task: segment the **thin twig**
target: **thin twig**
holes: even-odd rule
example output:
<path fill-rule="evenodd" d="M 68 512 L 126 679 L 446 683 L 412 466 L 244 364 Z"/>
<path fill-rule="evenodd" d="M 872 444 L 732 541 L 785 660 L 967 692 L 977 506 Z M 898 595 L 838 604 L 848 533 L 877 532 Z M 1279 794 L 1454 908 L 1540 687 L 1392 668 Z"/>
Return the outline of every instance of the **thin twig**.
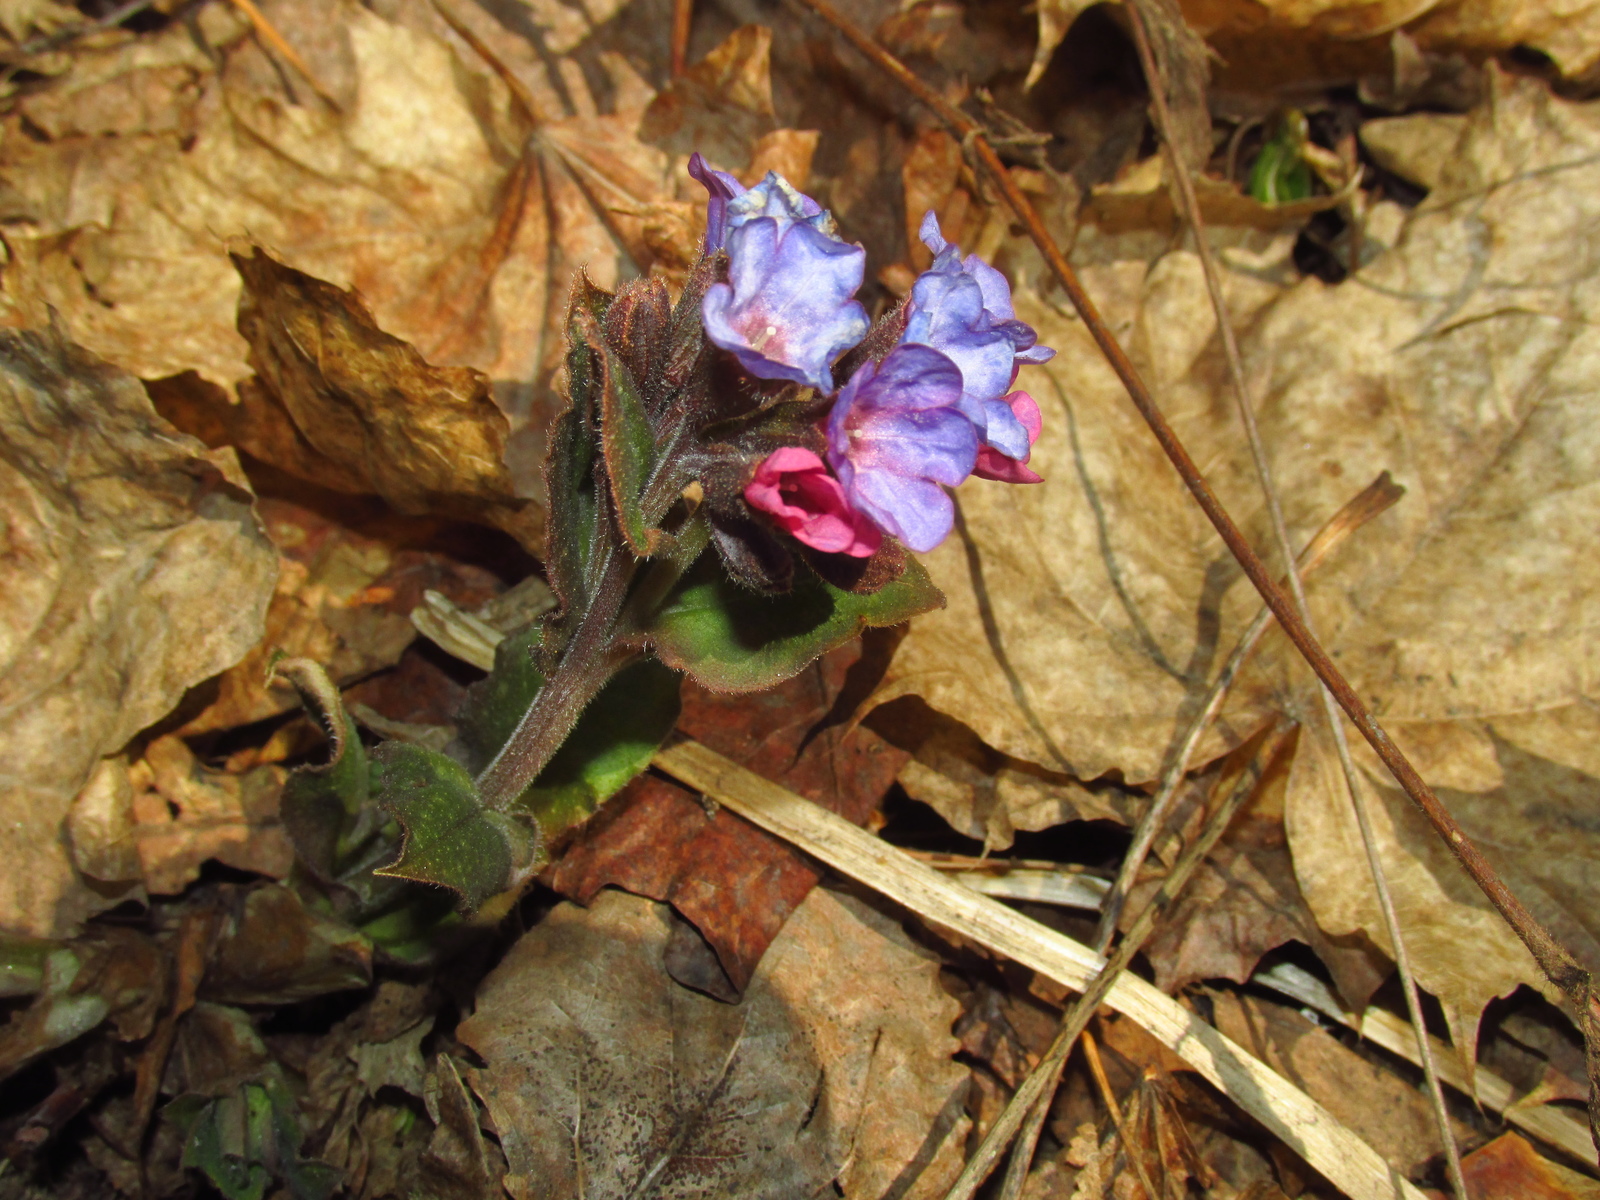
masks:
<path fill-rule="evenodd" d="M 1026 1183 L 1044 1123 L 1048 1116 L 1052 1099 L 1058 1087 L 1067 1061 L 1063 1058 L 1047 1081 L 1038 1099 L 1029 1110 L 1015 1141 L 997 1200 L 1019 1200 Z M 1124 1137 L 1125 1147 L 1129 1144 Z"/>
<path fill-rule="evenodd" d="M 673 80 L 683 75 L 687 69 L 687 62 L 694 7 L 693 0 L 673 0 L 670 46 L 670 75 Z"/>
<path fill-rule="evenodd" d="M 1263 778 L 1271 777 L 1283 764 L 1295 741 L 1289 733 L 1278 736 L 1264 771 L 1255 776 L 1247 770 L 1269 733 L 1265 730 L 1234 753 L 1242 764 L 1239 778 L 1223 791 L 1224 798 L 1210 814 L 1200 834 L 1180 857 L 1173 870 L 1137 916 L 1122 943 L 1067 1011 L 1050 1047 L 1016 1091 L 946 1194 L 943 1200 L 970 1200 L 1021 1126 L 1024 1117 L 1035 1104 L 1048 1103 L 1048 1086 L 1058 1077 L 1071 1048 L 1121 973 L 1128 967 L 1154 929 L 1159 915 L 1182 889 Z"/>
<path fill-rule="evenodd" d="M 1267 506 L 1278 551 L 1283 560 L 1296 612 L 1309 634 L 1313 628 L 1303 584 L 1246 383 L 1242 359 L 1190 173 L 1175 144 L 1172 118 L 1165 96 L 1165 88 L 1139 0 L 1132 0 L 1127 8 L 1137 50 L 1146 78 L 1154 117 L 1194 240 L 1224 349 L 1232 389 Z M 1407 948 L 1377 845 L 1365 798 L 1350 752 L 1340 712 L 1325 686 L 1320 691 L 1326 718 L 1334 739 L 1387 932 L 1392 945 L 1411 1021 L 1416 1031 L 1418 1052 L 1452 1187 L 1458 1200 L 1468 1200 L 1459 1154 L 1431 1050 Z"/>
<path fill-rule="evenodd" d="M 336 113 L 342 113 L 341 107 L 331 94 L 322 84 L 302 57 L 269 20 L 253 0 L 232 0 L 233 4 L 249 19 L 258 34 L 283 56 L 307 82 L 320 99 Z"/>
<path fill-rule="evenodd" d="M 1240 670 L 1273 619 L 1271 611 L 1263 605 L 1233 649 L 1179 743 L 1178 750 L 1164 772 L 1157 791 L 1137 827 L 1114 884 L 1104 903 L 1094 945 L 1102 954 L 1113 937 L 1124 904 L 1150 850 L 1170 814 L 1181 783 L 1200 740 L 1215 719 Z M 1308 543 L 1299 558 L 1302 574 L 1317 569 L 1349 535 L 1394 505 L 1405 492 L 1384 472 L 1369 486 L 1339 509 Z"/>
<path fill-rule="evenodd" d="M 1600 999 L 1587 972 L 1512 892 L 1376 720 L 1302 620 L 1288 596 L 1276 585 L 1268 568 L 1250 546 L 1155 403 L 1141 376 L 1103 319 L 1027 197 L 1012 178 L 975 121 L 939 95 L 826 0 L 798 0 L 829 23 L 876 66 L 928 107 L 970 150 L 982 172 L 991 181 L 1029 235 L 1186 487 L 1279 621 L 1285 633 L 1476 884 L 1527 947 L 1545 975 L 1569 1003 L 1585 1038 L 1591 1077 L 1590 1124 L 1600 1145 L 1600 1093 L 1594 1086 L 1600 1074 Z"/>

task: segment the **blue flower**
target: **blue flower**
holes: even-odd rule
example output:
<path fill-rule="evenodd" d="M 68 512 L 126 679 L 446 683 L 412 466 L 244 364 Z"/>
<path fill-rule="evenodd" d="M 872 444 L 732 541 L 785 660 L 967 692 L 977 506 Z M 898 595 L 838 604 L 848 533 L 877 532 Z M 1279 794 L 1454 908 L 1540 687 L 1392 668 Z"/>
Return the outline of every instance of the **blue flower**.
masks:
<path fill-rule="evenodd" d="M 706 188 L 709 194 L 707 225 L 702 254 L 710 254 L 725 247 L 727 233 L 727 212 L 728 202 L 746 192 L 746 188 L 731 174 L 711 168 L 699 153 L 691 154 L 688 166 L 688 173 Z"/>
<path fill-rule="evenodd" d="M 1010 389 L 1019 364 L 1046 362 L 1055 352 L 1039 345 L 1033 328 L 1015 317 L 1009 286 L 1002 274 L 973 254 L 962 260 L 959 247 L 943 239 L 935 212 L 927 212 L 919 232 L 924 243 L 935 256 L 934 264 L 914 283 L 903 342 L 929 345 L 946 355 L 960 368 L 964 382 L 961 409 L 980 431 L 986 444 L 1013 459 L 1025 459 L 1029 449 L 1028 431 L 1002 398 Z"/>
<path fill-rule="evenodd" d="M 916 552 L 931 550 L 947 536 L 953 525 L 953 502 L 940 485 L 956 486 L 972 472 L 979 448 L 978 431 L 962 411 L 962 372 L 946 355 L 923 345 L 901 344 L 877 364 L 869 360 L 857 369 L 838 395 L 827 422 L 827 456 L 851 506 Z"/>
<path fill-rule="evenodd" d="M 749 373 L 764 379 L 787 380 L 832 392 L 832 361 L 864 337 L 869 325 L 865 308 L 853 298 L 864 277 L 865 249 L 838 239 L 831 216 L 773 172 L 758 186 L 721 199 L 719 189 L 731 192 L 730 178 L 710 171 L 718 186 L 705 184 L 712 193 L 712 212 L 708 217 L 707 245 L 718 238 L 729 259 L 729 282 L 711 285 L 702 301 L 702 318 L 710 341 L 734 354 Z"/>

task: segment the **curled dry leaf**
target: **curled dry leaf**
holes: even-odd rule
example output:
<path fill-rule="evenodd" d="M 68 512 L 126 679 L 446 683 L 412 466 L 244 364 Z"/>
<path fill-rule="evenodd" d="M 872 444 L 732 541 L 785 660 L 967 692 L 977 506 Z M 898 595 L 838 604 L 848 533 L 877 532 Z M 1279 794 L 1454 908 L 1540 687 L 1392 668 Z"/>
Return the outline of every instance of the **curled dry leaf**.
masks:
<path fill-rule="evenodd" d="M 1349 678 L 1523 898 L 1581 958 L 1600 966 L 1593 859 L 1600 767 L 1589 627 L 1600 588 L 1591 554 L 1600 472 L 1595 405 L 1600 368 L 1592 306 L 1599 107 L 1555 100 L 1541 84 L 1493 78 L 1491 100 L 1462 127 L 1438 187 L 1374 264 L 1339 289 L 1285 271 L 1286 240 L 1235 230 L 1215 231 L 1251 389 L 1293 534 L 1300 542 L 1382 469 L 1407 489 L 1406 499 L 1353 537 L 1308 583 L 1315 626 Z M 1030 384 L 1047 416 L 1034 464 L 1048 482 L 1025 490 L 973 484 L 961 492 L 967 530 L 927 559 L 950 608 L 917 621 L 878 698 L 915 693 L 1005 754 L 1086 780 L 1116 769 L 1133 784 L 1152 780 L 1211 675 L 1259 604 L 1138 420 L 1081 326 L 1043 298 L 1023 292 L 1018 309 L 1060 353 Z M 1231 403 L 1198 262 L 1138 234 L 1113 239 L 1087 228 L 1076 249 L 1086 283 L 1215 487 L 1258 545 L 1269 542 L 1260 495 Z M 1363 854 L 1308 673 L 1278 633 L 1269 633 L 1195 761 L 1204 762 L 1273 710 L 1305 723 L 1286 798 L 1286 823 L 1298 882 L 1323 931 L 1386 943 Z M 1450 860 L 1448 852 L 1368 759 L 1385 802 L 1376 815 L 1382 851 L 1419 982 L 1469 1025 L 1490 997 L 1542 978 L 1524 949 Z"/>
<path fill-rule="evenodd" d="M 0 873 L 0 929 L 58 936 L 113 899 L 87 887 L 74 873 L 62 820 L 102 760 L 170 711 L 188 688 L 238 661 L 260 637 L 277 570 L 277 557 L 251 510 L 251 496 L 231 451 L 209 451 L 159 419 L 138 382 L 72 345 L 58 327 L 42 332 L 0 332 L 0 745 L 7 783 L 0 791 L 0 859 L 29 867 Z M 111 821 L 122 794 L 112 771 L 98 800 Z M 109 883 L 132 879 L 118 870 Z"/>
<path fill-rule="evenodd" d="M 244 283 L 238 327 L 250 344 L 250 359 L 260 386 L 310 450 L 317 481 L 340 491 L 375 492 L 402 514 L 447 516 L 499 525 L 528 546 L 536 546 L 541 525 L 530 501 L 515 496 L 504 456 L 509 423 L 491 399 L 488 378 L 469 367 L 432 367 L 415 348 L 383 331 L 357 296 L 283 265 L 258 248 L 250 257 L 232 255 Z M 299 454 L 274 464 L 300 474 Z"/>
<path fill-rule="evenodd" d="M 294 860 L 293 848 L 278 819 L 278 800 L 287 772 L 271 764 L 237 775 L 210 770 L 201 765 L 181 738 L 169 735 L 153 741 L 131 772 L 133 827 L 127 832 L 139 865 L 139 877 L 148 893 L 174 895 L 199 876 L 200 865 L 212 858 L 238 869 L 278 878 L 286 877 Z"/>
<path fill-rule="evenodd" d="M 475 1012 L 457 1034 L 487 1065 L 468 1076 L 500 1131 L 510 1169 L 504 1185 L 518 1199 L 579 1195 L 602 1200 L 632 1195 L 683 1197 L 713 1194 L 784 1198 L 817 1194 L 835 1181 L 846 1198 L 896 1196 L 938 1197 L 959 1168 L 967 1071 L 950 1060 L 957 1043 L 947 1034 L 958 1007 L 937 985 L 937 963 L 912 947 L 894 923 L 858 901 L 819 889 L 811 892 L 767 954 L 740 1005 L 725 1005 L 678 986 L 661 969 L 670 929 L 664 907 L 625 893 L 607 890 L 587 910 L 564 904 L 518 942 L 481 987 Z"/>

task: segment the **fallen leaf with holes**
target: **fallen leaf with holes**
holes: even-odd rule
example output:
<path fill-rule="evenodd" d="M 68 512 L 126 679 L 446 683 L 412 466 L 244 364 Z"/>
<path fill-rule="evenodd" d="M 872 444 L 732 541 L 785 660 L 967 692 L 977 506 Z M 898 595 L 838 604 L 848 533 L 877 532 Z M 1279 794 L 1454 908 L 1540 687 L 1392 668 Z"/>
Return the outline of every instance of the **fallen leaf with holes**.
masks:
<path fill-rule="evenodd" d="M 719 1194 L 774 1198 L 813 1195 L 835 1183 L 846 1198 L 880 1197 L 899 1183 L 910 1198 L 939 1197 L 959 1169 L 967 1072 L 949 1058 L 957 1046 L 948 1032 L 958 1007 L 937 985 L 938 963 L 911 946 L 895 922 L 858 901 L 819 889 L 810 893 L 773 945 L 739 1005 L 726 1005 L 680 987 L 661 968 L 670 928 L 664 907 L 627 893 L 604 891 L 588 910 L 565 904 L 520 939 L 480 988 L 475 1012 L 457 1034 L 487 1065 L 468 1074 L 501 1135 L 510 1169 L 504 1185 L 516 1200 L 576 1195 L 611 1197 L 644 1191 L 664 1198 Z"/>
<path fill-rule="evenodd" d="M 114 822 L 119 798 L 115 769 L 106 774 L 100 763 L 174 708 L 187 689 L 238 661 L 259 640 L 277 572 L 277 557 L 251 510 L 251 495 L 231 451 L 211 452 L 159 419 L 138 382 L 74 346 L 57 329 L 34 333 L 0 332 L 0 631 L 0 756 L 7 781 L 0 793 L 0 859 L 29 866 L 0 874 L 0 929 L 59 936 L 127 891 L 123 886 L 91 890 L 74 872 L 63 824 L 75 797 L 101 772 L 103 811 Z M 125 885 L 132 876 L 114 872 L 108 883 Z"/>
<path fill-rule="evenodd" d="M 821 877 L 820 868 L 788 845 L 724 809 L 710 814 L 692 793 L 667 780 L 646 775 L 609 802 L 543 878 L 548 885 L 586 905 L 607 885 L 670 903 L 689 925 L 676 924 L 667 959 L 667 970 L 677 980 L 724 999 L 737 999 L 787 919 Z M 849 716 L 880 668 L 887 640 L 875 638 L 837 648 L 785 683 L 760 694 L 714 694 L 685 681 L 678 728 L 735 761 L 859 823 L 865 822 L 890 786 L 905 757 L 869 730 L 849 727 Z"/>
<path fill-rule="evenodd" d="M 1600 966 L 1600 900 L 1591 871 L 1599 740 L 1589 628 L 1600 588 L 1589 546 L 1600 516 L 1599 336 L 1591 316 L 1600 107 L 1555 100 L 1541 85 L 1495 76 L 1492 99 L 1463 125 L 1440 184 L 1357 278 L 1335 289 L 1286 270 L 1287 240 L 1238 230 L 1214 230 L 1246 371 L 1293 537 L 1299 544 L 1383 469 L 1408 490 L 1400 504 L 1354 534 L 1307 582 L 1314 624 L 1341 668 L 1533 911 L 1583 960 Z M 1022 289 L 1018 310 L 1060 354 L 1018 381 L 1040 399 L 1046 425 L 1032 464 L 1047 482 L 1025 489 L 974 481 L 960 491 L 965 527 L 925 560 L 950 606 L 916 621 L 876 698 L 915 694 L 1005 755 L 1084 781 L 1119 772 L 1127 784 L 1148 785 L 1259 601 L 1159 451 L 1084 330 L 1052 301 Z M 1271 542 L 1196 258 L 1149 234 L 1110 235 L 1086 225 L 1075 248 L 1087 287 L 1133 355 L 1180 435 L 1255 546 Z M 1309 673 L 1276 631 L 1269 632 L 1194 760 L 1202 765 L 1273 711 L 1305 723 L 1284 805 L 1298 885 L 1324 933 L 1387 943 L 1354 821 Z M 1356 749 L 1373 789 L 1380 848 L 1420 984 L 1439 997 L 1466 1038 L 1486 1001 L 1522 983 L 1546 986 L 1531 958 L 1360 744 Z"/>

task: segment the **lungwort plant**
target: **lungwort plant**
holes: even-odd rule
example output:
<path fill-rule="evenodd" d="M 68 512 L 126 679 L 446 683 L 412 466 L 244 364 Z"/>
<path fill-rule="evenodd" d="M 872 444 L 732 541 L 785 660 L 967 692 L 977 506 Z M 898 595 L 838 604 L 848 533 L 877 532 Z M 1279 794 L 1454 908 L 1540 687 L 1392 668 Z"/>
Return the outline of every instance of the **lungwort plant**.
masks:
<path fill-rule="evenodd" d="M 1013 385 L 1019 367 L 1051 356 L 1014 312 L 1008 284 L 996 269 L 945 241 L 931 212 L 920 233 L 935 258 L 905 302 L 873 325 L 856 295 L 864 277 L 865 250 L 840 238 L 830 215 L 774 173 L 750 189 L 694 156 L 688 169 L 710 194 L 703 250 L 676 302 L 660 279 L 635 280 L 613 295 L 579 278 L 567 320 L 569 406 L 549 430 L 547 578 L 560 604 L 554 614 L 500 643 L 493 673 L 476 687 L 447 751 L 391 740 L 368 755 L 327 679 L 309 663 L 282 667 L 329 731 L 333 761 L 292 778 L 282 808 L 306 870 L 338 906 L 394 954 L 420 953 L 424 930 L 407 880 L 445 886 L 472 909 L 507 903 L 598 805 L 639 772 L 675 723 L 680 672 L 717 691 L 753 691 L 774 685 L 868 626 L 894 625 L 944 602 L 910 551 L 929 551 L 952 531 L 953 503 L 946 491 L 971 475 L 1021 484 L 1039 479 L 1025 466 L 1041 425 L 1037 404 Z"/>

